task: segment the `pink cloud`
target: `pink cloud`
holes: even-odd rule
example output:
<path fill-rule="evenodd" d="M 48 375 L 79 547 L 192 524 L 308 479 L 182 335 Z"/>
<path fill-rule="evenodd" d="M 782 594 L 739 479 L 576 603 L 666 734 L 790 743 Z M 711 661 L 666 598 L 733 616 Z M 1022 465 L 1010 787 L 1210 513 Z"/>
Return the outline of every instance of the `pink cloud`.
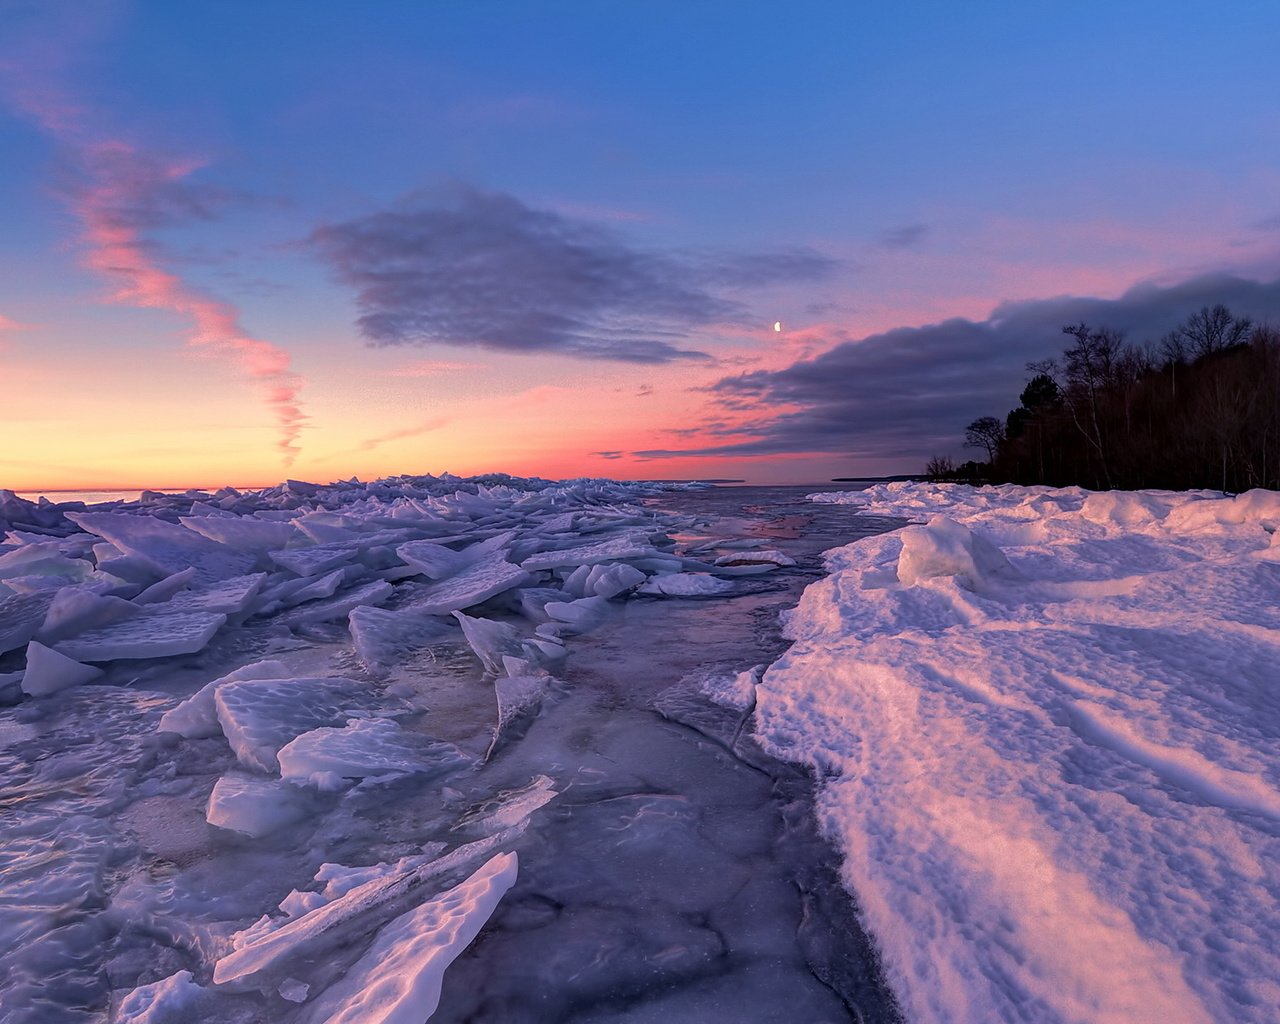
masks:
<path fill-rule="evenodd" d="M 65 149 L 75 175 L 63 195 L 80 223 L 85 265 L 114 283 L 112 301 L 175 313 L 189 321 L 188 345 L 228 361 L 256 383 L 279 428 L 277 446 L 285 466 L 291 465 L 299 453 L 298 441 L 306 421 L 299 397 L 306 380 L 291 369 L 291 354 L 272 343 L 252 336 L 241 327 L 236 307 L 201 292 L 159 264 L 156 245 L 146 237 L 149 229 L 189 219 L 209 219 L 225 194 L 193 184 L 189 176 L 201 166 L 200 161 L 161 159 L 118 139 L 98 137 L 83 126 L 88 116 L 84 108 L 67 101 L 57 88 L 13 65 L 5 67 L 9 97 Z"/>

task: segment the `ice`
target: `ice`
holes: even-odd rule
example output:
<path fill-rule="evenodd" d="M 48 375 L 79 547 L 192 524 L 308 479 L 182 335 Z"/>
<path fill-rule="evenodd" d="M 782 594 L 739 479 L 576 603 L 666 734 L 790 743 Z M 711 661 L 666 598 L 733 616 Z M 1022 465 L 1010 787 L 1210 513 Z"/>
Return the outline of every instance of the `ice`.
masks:
<path fill-rule="evenodd" d="M 276 564 L 303 577 L 319 575 L 348 564 L 355 559 L 358 551 L 354 544 L 346 544 L 326 545 L 270 551 L 269 556 Z"/>
<path fill-rule="evenodd" d="M 511 842 L 521 833 L 522 825 L 457 848 L 444 856 L 397 871 L 376 871 L 372 877 L 334 899 L 276 926 L 268 919 L 265 928 L 256 928 L 236 938 L 234 950 L 216 962 L 213 977 L 216 985 L 242 985 L 277 969 L 288 961 L 316 957 L 320 952 L 349 942 L 353 935 L 360 935 L 371 921 L 375 923 L 422 893 L 428 885 L 467 868 L 477 860 L 490 854 L 499 846 Z"/>
<path fill-rule="evenodd" d="M 175 595 L 184 590 L 195 580 L 197 575 L 195 567 L 188 567 L 161 580 L 144 589 L 140 594 L 133 598 L 133 602 L 138 605 L 148 605 L 166 602 Z"/>
<path fill-rule="evenodd" d="M 278 751 L 281 778 L 325 790 L 338 789 L 355 779 L 384 778 L 414 774 L 436 775 L 469 763 L 468 757 L 451 744 L 436 742 L 407 731 L 390 719 L 356 719 L 343 728 L 322 728 L 303 733 Z"/>
<path fill-rule="evenodd" d="M 497 711 L 493 738 L 485 757 L 490 759 L 509 737 L 515 724 L 519 719 L 536 713 L 555 680 L 550 675 L 526 659 L 507 655 L 502 658 L 505 675 L 498 675 L 494 681 Z"/>
<path fill-rule="evenodd" d="M 219 686 L 232 681 L 247 679 L 279 679 L 288 677 L 288 670 L 284 664 L 275 660 L 264 660 L 243 666 L 208 683 L 193 695 L 163 714 L 158 725 L 158 731 L 175 733 L 188 738 L 202 738 L 222 735 L 222 727 L 218 718 L 215 694 Z"/>
<path fill-rule="evenodd" d="M 649 581 L 638 588 L 638 593 L 654 595 L 685 597 L 722 595 L 736 590 L 736 586 L 732 581 L 701 574 L 680 573 L 652 577 Z"/>
<path fill-rule="evenodd" d="M 585 591 L 589 594 L 605 598 L 613 598 L 643 583 L 646 577 L 642 571 L 626 563 L 611 565 L 596 565 L 591 568 L 585 583 Z"/>
<path fill-rule="evenodd" d="M 791 567 L 796 565 L 795 560 L 781 551 L 773 549 L 765 550 L 740 550 L 733 553 L 717 557 L 714 562 L 715 567 L 746 567 L 762 564 L 767 567 Z"/>
<path fill-rule="evenodd" d="M 828 552 L 829 577 L 809 587 L 785 628 L 796 643 L 756 686 L 758 735 L 771 752 L 807 764 L 824 780 L 817 807 L 823 826 L 845 852 L 844 881 L 856 893 L 907 1017 L 922 1024 L 957 1020 L 1066 1022 L 1269 1021 L 1280 986 L 1280 936 L 1273 865 L 1280 862 L 1280 726 L 1272 667 L 1280 648 L 1280 577 L 1258 554 L 1272 542 L 1280 496 L 1160 492 L 1094 494 L 1076 489 L 891 484 L 822 499 L 860 505 L 869 512 L 928 522 Z"/>
<path fill-rule="evenodd" d="M 281 581 L 260 594 L 258 602 L 258 613 L 267 614 L 299 605 L 312 600 L 317 600 L 332 596 L 344 581 L 347 573 L 344 569 L 337 569 L 321 576 Z"/>
<path fill-rule="evenodd" d="M 202 1017 L 202 1012 L 210 994 L 208 990 L 194 982 L 192 972 L 183 970 L 161 981 L 135 988 L 123 998 L 113 1018 L 114 1024 L 187 1024 Z"/>
<path fill-rule="evenodd" d="M 524 655 L 524 647 L 527 637 L 520 629 L 509 624 L 488 619 L 471 617 L 459 612 L 453 612 L 454 617 L 460 625 L 464 636 L 487 672 L 496 674 L 504 671 L 502 659 L 504 655 Z"/>
<path fill-rule="evenodd" d="M 253 569 L 255 560 L 252 556 L 213 541 L 181 526 L 147 516 L 113 512 L 67 512 L 66 517 L 87 532 L 104 538 L 135 562 L 144 566 L 161 579 L 190 567 L 195 567 L 197 578 L 203 582 L 213 582 L 230 576 L 248 573 Z"/>
<path fill-rule="evenodd" d="M 520 567 L 509 562 L 504 557 L 494 555 L 468 565 L 456 574 L 437 583 L 414 599 L 412 607 L 428 614 L 446 614 L 476 605 L 499 594 L 529 582 L 531 577 Z"/>
<path fill-rule="evenodd" d="M 244 614 L 251 607 L 267 577 L 264 572 L 233 577 L 214 584 L 178 593 L 170 603 L 172 607 L 184 610 L 194 610 L 225 614 L 229 616 Z"/>
<path fill-rule="evenodd" d="M 231 772 L 219 778 L 210 795 L 206 811 L 206 819 L 210 824 L 255 838 L 272 833 L 302 820 L 309 814 L 310 806 L 305 794 L 296 787 L 282 781 L 239 772 Z"/>
<path fill-rule="evenodd" d="M 6 595 L 0 591 L 0 654 L 22 647 L 40 630 L 55 596 L 53 592 Z"/>
<path fill-rule="evenodd" d="M 292 522 L 274 522 L 250 516 L 231 516 L 227 517 L 181 517 L 180 521 L 184 527 L 235 550 L 260 556 L 271 550 L 283 548 L 300 535 Z"/>
<path fill-rule="evenodd" d="M 347 617 L 352 610 L 362 606 L 376 606 L 388 600 L 394 591 L 392 585 L 384 581 L 378 580 L 327 599 L 323 599 L 299 606 L 281 616 L 279 620 L 291 626 L 314 622 L 320 622 Z"/>
<path fill-rule="evenodd" d="M 376 675 L 385 675 L 416 651 L 458 635 L 449 620 L 412 609 L 388 610 L 361 604 L 350 612 L 348 622 L 357 654 L 367 670 Z"/>
<path fill-rule="evenodd" d="M 55 643 L 89 629 L 98 628 L 136 614 L 139 610 L 134 604 L 116 597 L 99 594 L 92 590 L 78 587 L 66 587 L 55 593 L 37 636 L 43 643 Z"/>
<path fill-rule="evenodd" d="M 279 768 L 278 752 L 295 738 L 317 727 L 345 722 L 367 692 L 367 686 L 351 679 L 339 677 L 310 677 L 291 679 L 248 679 L 226 682 L 214 689 L 214 701 L 221 728 L 239 761 L 248 768 L 273 773 Z"/>
<path fill-rule="evenodd" d="M 517 876 L 516 853 L 497 854 L 465 881 L 385 925 L 366 954 L 316 1002 L 311 1020 L 328 1024 L 420 1024 L 434 1013 L 439 1003 L 444 971 L 477 935 Z"/>
<path fill-rule="evenodd" d="M 21 684 L 23 692 L 33 696 L 42 696 L 89 682 L 102 675 L 102 671 L 95 667 L 82 664 L 32 639 L 26 648 L 26 667 Z"/>
<path fill-rule="evenodd" d="M 110 661 L 122 659 L 151 659 L 193 653 L 203 650 L 226 621 L 225 615 L 194 611 L 144 610 L 133 617 L 81 633 L 58 644 L 56 649 L 68 657 L 83 661 Z"/>
<path fill-rule="evenodd" d="M 551 619 L 566 625 L 574 632 L 581 633 L 586 632 L 598 625 L 604 620 L 608 610 L 607 599 L 603 597 L 589 597 L 567 602 L 557 601 L 548 602 L 544 607 L 544 611 Z"/>
<path fill-rule="evenodd" d="M 588 544 L 578 544 L 570 547 L 540 552 L 524 559 L 520 565 L 529 572 L 569 566 L 595 565 L 599 563 L 660 555 L 650 540 L 650 534 L 645 532 L 628 532 L 623 534 Z"/>
<path fill-rule="evenodd" d="M 79 582 L 88 578 L 94 566 L 84 559 L 68 557 L 63 553 L 61 542 L 49 541 L 43 543 L 27 544 L 10 551 L 0 554 L 0 580 L 37 576 L 46 576 L 66 582 Z"/>

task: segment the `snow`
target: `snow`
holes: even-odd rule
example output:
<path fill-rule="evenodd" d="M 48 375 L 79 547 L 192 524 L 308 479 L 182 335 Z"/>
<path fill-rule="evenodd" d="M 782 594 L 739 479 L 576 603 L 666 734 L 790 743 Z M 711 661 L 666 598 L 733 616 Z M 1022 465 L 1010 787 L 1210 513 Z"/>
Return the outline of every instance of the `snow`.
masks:
<path fill-rule="evenodd" d="M 1280 1003 L 1280 831 L 1280 711 L 1273 682 L 1280 637 L 1280 578 L 1267 558 L 1280 517 L 1280 495 L 1152 492 L 1093 494 L 1077 489 L 892 484 L 814 498 L 924 522 L 827 552 L 829 576 L 809 587 L 785 627 L 795 643 L 756 686 L 758 739 L 772 753 L 809 765 L 822 781 L 817 807 L 824 828 L 844 852 L 844 882 L 855 895 L 910 1021 L 1264 1022 Z"/>
<path fill-rule="evenodd" d="M 434 1013 L 439 1003 L 444 971 L 480 931 L 507 890 L 514 884 L 517 872 L 516 853 L 498 854 L 463 882 L 384 926 L 366 954 L 318 1002 L 313 1019 L 331 1024 L 420 1024 Z"/>
<path fill-rule="evenodd" d="M 192 972 L 184 970 L 160 981 L 134 989 L 121 1002 L 113 1019 L 119 1024 L 182 1024 L 199 1018 L 201 1005 L 205 1000 L 207 990 L 194 982 Z"/>

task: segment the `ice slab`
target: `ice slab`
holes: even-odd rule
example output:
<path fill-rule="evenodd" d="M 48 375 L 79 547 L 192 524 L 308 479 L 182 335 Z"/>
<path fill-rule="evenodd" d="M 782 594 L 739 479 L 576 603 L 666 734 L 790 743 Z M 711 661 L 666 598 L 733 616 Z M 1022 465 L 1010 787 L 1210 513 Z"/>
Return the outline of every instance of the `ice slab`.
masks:
<path fill-rule="evenodd" d="M 357 655 L 368 671 L 377 675 L 385 675 L 414 652 L 456 636 L 457 632 L 449 620 L 412 609 L 389 610 L 363 605 L 350 611 L 348 622 Z"/>
<path fill-rule="evenodd" d="M 649 539 L 650 534 L 646 532 L 630 532 L 591 543 L 536 553 L 523 560 L 521 566 L 529 572 L 570 566 L 593 565 L 598 563 L 662 555 Z"/>
<path fill-rule="evenodd" d="M 272 833 L 302 820 L 309 814 L 309 805 L 306 794 L 294 786 L 282 781 L 239 772 L 230 772 L 219 778 L 210 795 L 206 810 L 206 820 L 212 825 L 255 838 Z"/>
<path fill-rule="evenodd" d="M 192 566 L 181 571 L 170 575 L 146 588 L 132 600 L 137 605 L 148 605 L 166 602 L 181 591 L 185 590 L 196 578 L 196 569 Z"/>
<path fill-rule="evenodd" d="M 275 522 L 252 516 L 218 517 L 181 517 L 180 521 L 184 527 L 235 550 L 260 556 L 270 550 L 283 548 L 300 535 L 292 522 Z"/>
<path fill-rule="evenodd" d="M 395 549 L 400 558 L 420 573 L 432 579 L 442 579 L 454 574 L 467 565 L 470 560 L 465 554 L 438 543 L 424 540 L 403 543 Z"/>
<path fill-rule="evenodd" d="M 217 715 L 215 696 L 217 688 L 227 682 L 250 679 L 282 679 L 288 677 L 289 671 L 282 662 L 274 660 L 263 660 L 246 665 L 211 681 L 191 696 L 163 714 L 158 725 L 158 731 L 175 733 L 188 738 L 202 738 L 222 735 L 222 727 Z"/>
<path fill-rule="evenodd" d="M 80 663 L 32 639 L 28 644 L 26 651 L 26 666 L 21 685 L 24 692 L 32 696 L 42 696 L 89 682 L 103 674 L 98 668 Z"/>
<path fill-rule="evenodd" d="M 390 598 L 394 590 L 391 584 L 378 580 L 328 598 L 301 605 L 282 615 L 279 620 L 291 626 L 314 622 L 323 622 L 345 617 L 354 609 L 363 606 L 377 606 Z"/>
<path fill-rule="evenodd" d="M 473 606 L 506 591 L 530 581 L 531 577 L 522 568 L 507 561 L 502 556 L 490 556 L 467 566 L 455 575 L 439 582 L 424 592 L 411 603 L 413 608 L 431 614 L 446 614 Z"/>
<path fill-rule="evenodd" d="M 708 575 L 679 573 L 652 577 L 649 581 L 638 588 L 638 593 L 644 594 L 682 597 L 711 596 L 721 595 L 735 591 L 736 587 L 732 581 Z"/>
<path fill-rule="evenodd" d="M 278 565 L 304 577 L 322 574 L 352 562 L 356 557 L 358 550 L 354 544 L 321 545 L 292 549 L 276 550 L 268 552 L 270 559 Z"/>
<path fill-rule="evenodd" d="M 445 970 L 477 935 L 517 876 L 516 853 L 498 854 L 460 884 L 386 924 L 364 956 L 318 999 L 311 1019 L 326 1024 L 422 1024 L 438 1007 Z"/>
<path fill-rule="evenodd" d="M 460 612 L 453 612 L 454 617 L 458 622 L 467 641 L 488 672 L 496 674 L 504 671 L 502 659 L 504 655 L 523 656 L 526 634 L 515 626 L 493 620 L 468 616 Z"/>
<path fill-rule="evenodd" d="M 231 616 L 245 613 L 252 605 L 267 577 L 266 573 L 256 573 L 231 578 L 217 583 L 179 592 L 170 603 L 171 607 L 183 610 L 192 610 L 219 613 Z"/>
<path fill-rule="evenodd" d="M 153 659 L 193 653 L 202 650 L 225 623 L 225 615 L 211 613 L 144 609 L 138 615 L 96 629 L 88 630 L 58 644 L 56 649 L 68 657 L 83 661 L 110 661 L 124 659 Z"/>
<path fill-rule="evenodd" d="M 774 549 L 764 549 L 760 550 L 742 550 L 718 557 L 714 560 L 714 565 L 718 567 L 744 567 L 762 564 L 774 567 L 791 567 L 796 565 L 796 561 L 785 553 Z"/>
<path fill-rule="evenodd" d="M 397 871 L 377 871 L 371 878 L 330 901 L 277 925 L 269 919 L 233 938 L 235 950 L 215 963 L 214 984 L 242 985 L 278 969 L 290 960 L 305 957 L 314 959 L 325 950 L 348 943 L 378 921 L 423 894 L 431 884 L 463 870 L 521 834 L 522 826 L 516 827 L 457 848 L 441 857 Z"/>
<path fill-rule="evenodd" d="M 327 790 L 341 788 L 350 780 L 391 777 L 412 774 L 435 775 L 469 763 L 469 758 L 451 744 L 437 742 L 407 731 L 390 719 L 358 719 L 341 728 L 320 728 L 302 734 L 278 751 L 281 776 L 290 781 Z"/>
<path fill-rule="evenodd" d="M 139 611 L 131 602 L 116 597 L 103 595 L 89 589 L 78 587 L 65 587 L 55 593 L 37 637 L 46 644 L 55 643 L 89 629 L 98 628 L 134 615 Z"/>
<path fill-rule="evenodd" d="M 39 631 L 55 597 L 54 592 L 40 592 L 29 594 L 15 594 L 5 595 L 0 591 L 0 654 L 22 647 Z"/>
<path fill-rule="evenodd" d="M 196 568 L 196 577 L 203 582 L 211 582 L 250 572 L 254 566 L 254 557 L 211 540 L 181 526 L 148 516 L 111 512 L 67 512 L 66 517 L 87 532 L 104 538 L 134 561 L 140 563 L 162 578 L 192 567 Z"/>
<path fill-rule="evenodd" d="M 214 701 L 222 730 L 238 759 L 247 768 L 273 773 L 279 766 L 277 753 L 295 738 L 319 726 L 328 726 L 344 722 L 368 694 L 368 686 L 344 677 L 311 677 L 291 679 L 251 679 L 226 682 L 214 690 Z"/>

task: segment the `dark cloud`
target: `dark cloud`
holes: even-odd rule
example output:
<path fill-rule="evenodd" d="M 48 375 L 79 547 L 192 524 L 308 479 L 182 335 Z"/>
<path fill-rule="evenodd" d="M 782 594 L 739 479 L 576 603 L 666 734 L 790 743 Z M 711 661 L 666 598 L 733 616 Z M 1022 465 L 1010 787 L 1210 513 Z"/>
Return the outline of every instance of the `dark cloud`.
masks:
<path fill-rule="evenodd" d="M 588 454 L 609 460 L 614 460 L 621 459 L 624 454 L 622 451 L 595 451 Z"/>
<path fill-rule="evenodd" d="M 858 340 L 847 339 L 821 355 L 777 371 L 759 370 L 721 379 L 711 390 L 726 407 L 758 416 L 750 428 L 736 430 L 755 439 L 691 449 L 661 449 L 632 453 L 646 459 L 693 455 L 748 456 L 788 453 L 838 453 L 861 458 L 900 459 L 908 466 L 936 453 L 958 450 L 964 425 L 981 415 L 1003 416 L 1016 402 L 1028 375 L 1025 364 L 1056 355 L 1065 347 L 1061 327 L 1078 321 L 1125 330 L 1131 341 L 1155 340 L 1205 304 L 1225 303 L 1233 312 L 1260 320 L 1280 320 L 1280 281 L 1264 283 L 1220 275 L 1199 277 L 1171 287 L 1140 285 L 1114 300 L 1068 297 L 1004 304 L 982 322 L 957 319 L 918 328 L 900 328 Z M 793 410 L 779 415 L 770 412 L 782 405 Z"/>
<path fill-rule="evenodd" d="M 886 248 L 907 248 L 919 244 L 929 232 L 929 227 L 921 223 L 912 223 L 884 232 L 880 237 L 880 245 Z"/>
<path fill-rule="evenodd" d="M 511 196 L 461 189 L 446 203 L 427 204 L 420 200 L 358 219 L 316 229 L 310 242 L 357 293 L 360 332 L 377 345 L 439 343 L 520 352 L 543 352 L 653 364 L 685 359 L 710 359 L 706 353 L 682 346 L 692 332 L 718 323 L 749 323 L 746 307 L 720 292 L 729 285 L 751 287 L 829 274 L 836 262 L 806 249 L 788 249 L 776 253 L 730 254 L 652 252 L 634 248 L 612 231 L 553 211 L 532 209 Z"/>

